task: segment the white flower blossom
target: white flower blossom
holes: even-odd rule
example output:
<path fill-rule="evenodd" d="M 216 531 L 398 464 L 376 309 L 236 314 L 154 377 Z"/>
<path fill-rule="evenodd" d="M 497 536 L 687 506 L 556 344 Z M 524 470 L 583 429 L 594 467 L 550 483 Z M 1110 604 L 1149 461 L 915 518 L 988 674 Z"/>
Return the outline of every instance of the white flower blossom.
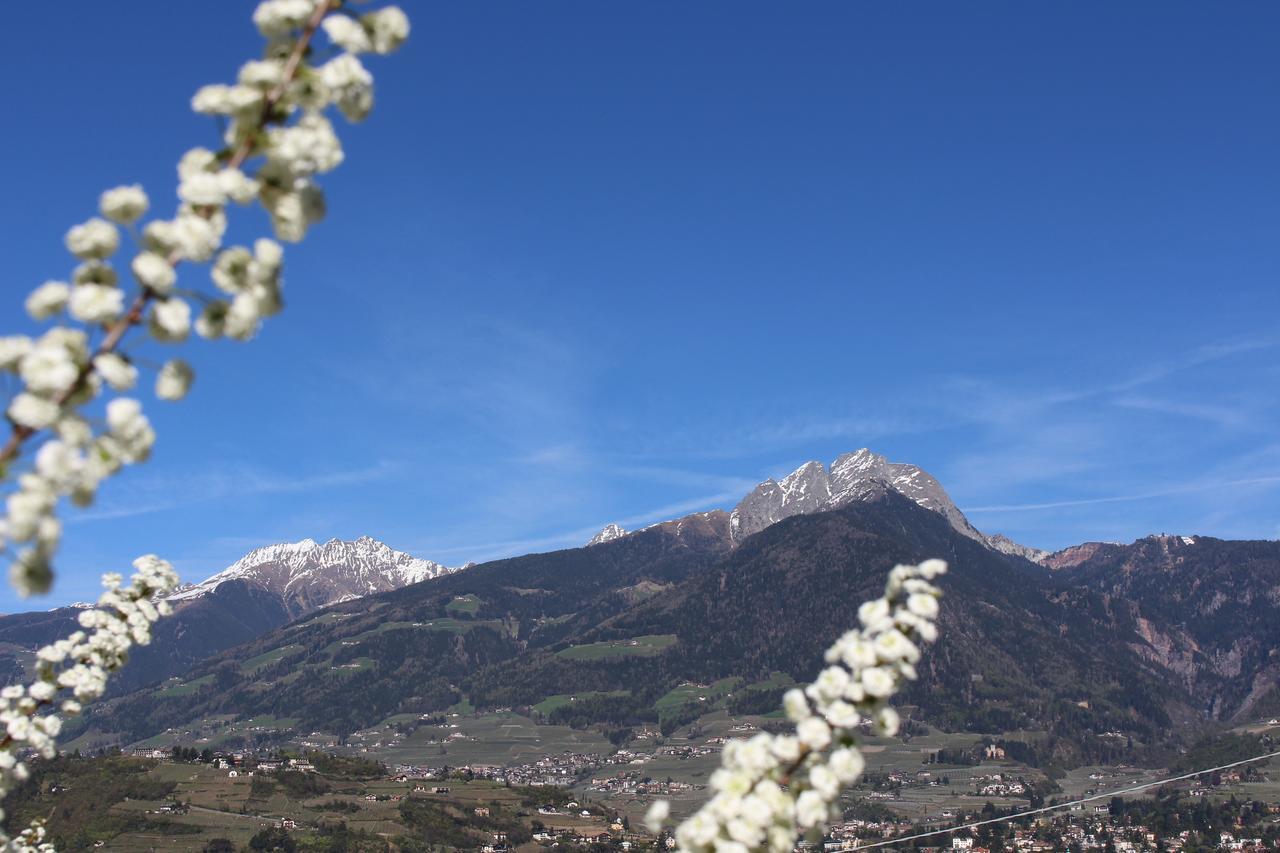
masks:
<path fill-rule="evenodd" d="M 210 259 L 221 245 L 221 231 L 212 219 L 196 215 L 181 215 L 169 225 L 168 236 L 173 240 L 173 247 L 184 259 L 197 262 L 204 262 Z"/>
<path fill-rule="evenodd" d="M 247 204 L 251 202 L 257 197 L 259 190 L 258 182 L 248 177 L 240 169 L 228 168 L 217 172 L 217 178 L 221 189 L 227 198 L 238 204 Z"/>
<path fill-rule="evenodd" d="M 116 186 L 100 194 L 97 216 L 67 230 L 64 244 L 79 260 L 68 282 L 47 282 L 29 295 L 25 306 L 34 319 L 61 322 L 36 340 L 20 335 L 0 338 L 0 367 L 15 385 L 7 409 L 18 451 L 34 450 L 29 466 L 10 466 L 18 454 L 5 457 L 0 478 L 8 484 L 0 517 L 0 546 L 11 552 L 10 582 L 22 596 L 47 591 L 53 579 L 52 561 L 64 530 L 56 511 L 65 497 L 78 506 L 90 505 L 104 479 L 149 456 L 157 436 L 137 400 L 119 397 L 105 401 L 105 426 L 80 411 L 105 389 L 121 393 L 137 386 L 140 371 L 124 349 L 132 327 L 145 322 L 154 338 L 171 343 L 185 339 L 192 325 L 191 306 L 175 294 L 177 264 L 217 261 L 211 275 L 227 300 L 207 299 L 195 326 L 202 336 L 248 340 L 282 307 L 282 249 L 268 239 L 218 255 L 228 227 L 226 204 L 262 203 L 280 240 L 298 241 L 325 213 L 325 197 L 316 179 L 344 161 L 342 145 L 325 111 L 335 108 L 353 121 L 365 118 L 373 104 L 373 78 L 354 53 L 394 51 L 409 33 L 408 18 L 394 7 L 352 19 L 328 0 L 266 0 L 255 9 L 254 22 L 270 40 L 262 57 L 241 66 L 235 84 L 200 87 L 190 102 L 196 111 L 221 118 L 223 128 L 214 145 L 189 149 L 178 164 L 178 206 L 170 217 L 142 222 L 152 205 L 139 185 Z M 118 575 L 107 575 L 100 609 L 80 614 L 81 630 L 38 651 L 39 671 L 35 684 L 0 689 L 0 728 L 11 738 L 0 750 L 0 799 L 28 774 L 22 755 L 54 756 L 63 716 L 80 713 L 83 703 L 102 696 L 109 672 L 123 663 L 130 646 L 150 643 L 150 624 L 170 610 L 168 603 L 152 600 L 177 582 L 168 564 L 148 556 L 135 561 L 136 572 L 128 587 Z M 790 800 L 759 785 L 746 801 L 721 849 L 736 853 L 767 838 L 763 823 L 793 807 Z M 749 781 L 801 746 L 792 741 L 759 741 L 741 750 L 743 765 L 734 778 Z M 141 226 L 141 248 L 129 265 L 141 291 L 132 295 L 109 260 L 120 247 L 120 226 Z M 194 372 L 185 361 L 171 360 L 158 370 L 154 389 L 160 399 L 179 399 L 189 390 Z M 0 850 L 51 850 L 39 820 L 11 837 L 0 830 Z M 331 42 L 347 53 L 312 66 L 313 24 L 322 24 Z M 93 351 L 84 327 L 111 325 L 110 333 L 95 335 Z M 125 312 L 129 304 L 149 304 L 147 312 Z M 743 782 L 727 779 L 729 791 L 737 791 Z M 719 833 L 719 823 L 708 823 L 712 839 Z"/>
<path fill-rule="evenodd" d="M 114 390 L 121 391 L 129 390 L 136 384 L 138 373 L 136 368 L 117 353 L 103 353 L 93 358 L 93 366 L 96 371 Z"/>
<path fill-rule="evenodd" d="M 200 88 L 193 97 L 191 104 L 193 111 L 203 114 L 214 115 L 237 115 L 249 113 L 260 109 L 265 95 L 260 89 L 245 85 L 228 86 L 219 84 L 212 84 Z"/>
<path fill-rule="evenodd" d="M 253 15 L 253 21 L 263 35 L 272 38 L 288 35 L 292 31 L 300 28 L 305 25 L 315 9 L 315 0 L 265 0 L 258 5 Z"/>
<path fill-rule="evenodd" d="M 253 60 L 244 64 L 241 68 L 238 75 L 238 84 L 245 86 L 268 90 L 280 84 L 284 78 L 284 67 L 282 63 L 271 60 Z"/>
<path fill-rule="evenodd" d="M 166 258 L 155 252 L 148 251 L 138 254 L 131 263 L 131 269 L 140 284 L 158 294 L 167 294 L 172 290 L 176 282 L 176 273 L 173 267 Z"/>
<path fill-rule="evenodd" d="M 342 147 L 331 122 L 320 113 L 310 113 L 289 127 L 270 131 L 268 135 L 271 161 L 279 167 L 283 167 L 290 176 L 306 176 L 328 172 L 340 165 L 344 158 Z M 335 59 L 329 65 L 339 60 Z"/>
<path fill-rule="evenodd" d="M 651 804 L 646 813 L 645 820 L 645 825 L 650 831 L 655 833 L 659 831 L 668 818 L 670 813 L 669 802 L 662 800 L 658 800 Z"/>
<path fill-rule="evenodd" d="M 53 483 L 60 484 L 70 481 L 78 472 L 84 463 L 83 454 L 70 444 L 59 440 L 52 440 L 45 443 L 36 454 L 35 467 L 40 476 Z"/>
<path fill-rule="evenodd" d="M 346 51 L 355 54 L 373 51 L 373 45 L 369 34 L 362 24 L 344 15 L 330 15 L 323 21 L 322 26 L 326 34 L 332 42 Z"/>
<path fill-rule="evenodd" d="M 73 227 L 67 232 L 65 243 L 68 250 L 81 259 L 105 259 L 114 253 L 119 245 L 119 232 L 115 225 L 103 219 L 93 218 L 82 224 Z"/>
<path fill-rule="evenodd" d="M 151 312 L 149 328 L 153 336 L 158 340 L 166 342 L 180 342 L 187 338 L 191 325 L 191 313 L 190 306 L 180 298 L 170 298 L 156 303 Z"/>
<path fill-rule="evenodd" d="M 344 53 L 326 63 L 318 69 L 321 82 L 334 96 L 339 109 L 349 121 L 362 121 L 371 111 L 373 104 L 373 78 L 357 57 L 349 53 Z"/>
<path fill-rule="evenodd" d="M 913 663 L 919 656 L 919 644 L 930 642 L 926 628 L 936 630 L 918 600 L 912 608 L 907 601 L 916 594 L 936 598 L 940 592 L 926 581 L 946 571 L 945 563 L 931 560 L 927 567 L 897 566 L 890 573 L 883 598 L 863 605 L 858 612 L 863 627 L 840 636 L 823 657 L 830 664 L 809 687 L 788 689 L 782 701 L 788 718 L 797 725 L 795 735 L 759 734 L 746 741 L 727 741 L 722 752 L 722 765 L 708 780 L 716 795 L 674 831 L 680 850 L 704 853 L 745 850 L 791 851 L 800 833 L 816 840 L 837 804 L 842 790 L 857 779 L 866 765 L 855 744 L 858 727 L 868 720 L 874 733 L 891 738 L 899 731 L 900 718 L 886 702 L 902 681 L 915 677 Z M 670 813 L 655 805 L 650 811 L 650 830 L 657 832 Z"/>
<path fill-rule="evenodd" d="M 217 174 L 210 172 L 198 172 L 183 179 L 179 187 L 178 194 L 183 201 L 196 206 L 220 206 L 226 202 L 226 193 Z"/>
<path fill-rule="evenodd" d="M 196 174 L 215 170 L 218 162 L 217 155 L 209 149 L 199 147 L 191 149 L 184 153 L 178 164 L 178 172 L 180 180 L 184 180 Z"/>
<path fill-rule="evenodd" d="M 48 281 L 37 288 L 30 294 L 25 303 L 25 307 L 28 313 L 33 319 L 40 320 L 46 319 L 63 310 L 70 297 L 70 288 L 67 283 L 55 281 Z"/>
<path fill-rule="evenodd" d="M 92 284 L 98 284 L 110 286 L 118 285 L 118 276 L 114 268 L 104 261 L 91 260 L 80 264 L 73 270 L 72 281 L 75 285 Z"/>
<path fill-rule="evenodd" d="M 379 54 L 388 54 L 398 49 L 408 38 L 410 31 L 410 23 L 408 17 L 399 7 L 389 6 L 362 16 L 361 22 L 371 39 L 373 50 Z"/>
<path fill-rule="evenodd" d="M 915 615 L 928 620 L 936 619 L 938 612 L 938 604 L 936 596 L 925 593 L 916 593 L 909 596 L 907 600 L 907 607 Z"/>
<path fill-rule="evenodd" d="M 180 359 L 173 359 L 163 365 L 157 377 L 156 384 L 156 397 L 167 400 L 179 400 L 185 397 L 194 379 L 194 371 L 186 362 Z"/>
<path fill-rule="evenodd" d="M 124 312 L 124 293 L 117 288 L 99 284 L 83 284 L 72 289 L 67 309 L 73 318 L 89 324 L 101 324 L 110 322 L 118 318 Z"/>
<path fill-rule="evenodd" d="M 812 750 L 823 750 L 831 743 L 831 730 L 826 721 L 818 717 L 811 717 L 798 724 L 796 729 L 798 738 L 802 744 Z"/>
<path fill-rule="evenodd" d="M 79 376 L 80 368 L 75 361 L 71 350 L 56 339 L 42 338 L 19 362 L 19 374 L 30 391 L 40 394 L 55 394 L 69 390 Z"/>
<path fill-rule="evenodd" d="M 23 392 L 15 396 L 7 410 L 8 417 L 17 424 L 32 429 L 42 429 L 51 425 L 57 420 L 61 410 L 54 402 L 32 394 Z"/>
<path fill-rule="evenodd" d="M 128 225 L 138 220 L 147 212 L 149 205 L 148 197 L 140 185 L 118 187 L 107 191 L 101 195 L 99 207 L 102 215 L 107 219 L 120 224 Z"/>
<path fill-rule="evenodd" d="M 16 370 L 22 358 L 32 350 L 33 342 L 28 336 L 16 336 L 0 337 L 0 370 Z"/>

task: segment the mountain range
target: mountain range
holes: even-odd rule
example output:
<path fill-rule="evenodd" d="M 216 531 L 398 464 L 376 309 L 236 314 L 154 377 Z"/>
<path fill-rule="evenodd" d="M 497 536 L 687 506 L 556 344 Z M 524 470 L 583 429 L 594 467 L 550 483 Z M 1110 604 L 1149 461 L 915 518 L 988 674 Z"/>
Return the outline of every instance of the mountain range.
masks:
<path fill-rule="evenodd" d="M 198 661 L 252 639 L 322 607 L 438 577 L 456 570 L 397 551 L 367 536 L 352 541 L 332 540 L 321 544 L 309 539 L 254 549 L 228 568 L 197 584 L 185 586 L 168 597 L 175 613 L 156 624 L 154 643 L 134 650 L 129 665 L 112 681 L 113 692 L 127 691 L 183 673 Z M 88 605 L 77 605 L 48 611 L 0 617 L 0 678 L 7 682 L 21 678 L 34 649 L 76 630 L 79 611 Z"/>
<path fill-rule="evenodd" d="M 1001 552 L 1037 561 L 1047 558 L 1050 552 L 1021 545 L 1000 534 L 988 535 L 977 530 L 962 513 L 939 482 L 930 474 L 912 464 L 892 462 L 866 448 L 839 456 L 829 467 L 818 461 L 807 462 L 781 480 L 767 479 L 756 486 L 730 513 L 730 534 L 738 542 L 786 518 L 836 509 L 886 490 L 897 492 L 922 507 L 942 515 L 957 532 Z M 619 525 L 609 524 L 587 544 L 597 544 L 627 534 Z"/>
<path fill-rule="evenodd" d="M 921 679 L 903 697 L 908 717 L 951 730 L 1044 732 L 1034 747 L 1043 761 L 1158 760 L 1208 727 L 1280 710 L 1280 542 L 1234 542 L 1199 536 L 1152 536 L 1127 545 L 1091 542 L 1049 554 L 975 529 L 928 472 L 863 450 L 762 483 L 731 510 L 698 513 L 631 532 L 610 524 L 583 547 L 490 562 L 456 571 L 394 551 L 372 540 L 268 546 L 204 582 L 177 594 L 176 641 L 190 639 L 187 652 L 134 679 L 74 725 L 86 744 L 135 741 L 210 719 L 284 719 L 286 731 L 348 734 L 398 714 L 432 714 L 454 706 L 535 708 L 557 694 L 576 693 L 581 701 L 546 713 L 551 721 L 613 730 L 640 725 L 679 726 L 706 709 L 671 702 L 681 685 L 733 680 L 729 711 L 754 714 L 775 708 L 783 686 L 814 676 L 826 645 L 855 621 L 857 604 L 878 591 L 890 566 L 936 556 L 951 562 L 941 614 L 943 638 L 920 664 Z M 0 618 L 0 642 L 14 642 L 9 620 L 50 618 L 51 614 Z M 221 619 L 238 619 L 241 627 L 212 639 Z"/>

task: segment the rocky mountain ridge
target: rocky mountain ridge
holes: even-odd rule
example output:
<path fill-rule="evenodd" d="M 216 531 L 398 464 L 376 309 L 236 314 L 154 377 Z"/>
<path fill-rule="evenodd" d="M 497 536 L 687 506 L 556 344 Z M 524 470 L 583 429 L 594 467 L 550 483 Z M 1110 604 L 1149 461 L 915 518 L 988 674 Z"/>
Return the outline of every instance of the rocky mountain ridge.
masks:
<path fill-rule="evenodd" d="M 1049 557 L 1051 552 L 1022 545 L 1001 534 L 987 535 L 972 525 L 936 478 L 914 464 L 893 462 L 867 448 L 839 456 L 829 467 L 818 461 L 807 462 L 780 480 L 770 478 L 760 483 L 736 505 L 730 514 L 730 535 L 735 544 L 786 518 L 828 511 L 869 499 L 886 490 L 903 495 L 922 507 L 942 515 L 957 532 L 998 552 L 1040 562 Z M 616 524 L 609 524 L 587 544 L 592 545 L 629 534 Z"/>
<path fill-rule="evenodd" d="M 317 608 L 408 585 L 444 575 L 457 570 L 395 550 L 367 535 L 351 541 L 332 539 L 322 544 L 308 538 L 295 543 L 279 543 L 255 549 L 227 568 L 202 582 L 173 594 L 169 601 L 176 603 L 202 598 L 229 580 L 241 580 L 258 585 L 280 598 L 290 616 L 296 618 Z"/>
<path fill-rule="evenodd" d="M 155 626 L 155 642 L 132 652 L 130 663 L 112 682 L 113 692 L 135 689 L 187 671 L 193 665 L 228 648 L 250 640 L 323 607 L 403 587 L 458 571 L 393 549 L 367 536 L 351 541 L 334 539 L 320 544 L 311 539 L 265 546 L 251 551 L 229 567 L 199 583 L 182 588 L 168 597 L 175 613 Z M 36 648 L 76 631 L 78 614 L 88 605 L 76 604 L 48 611 L 0 616 L 0 684 L 22 680 L 26 676 L 24 662 Z"/>

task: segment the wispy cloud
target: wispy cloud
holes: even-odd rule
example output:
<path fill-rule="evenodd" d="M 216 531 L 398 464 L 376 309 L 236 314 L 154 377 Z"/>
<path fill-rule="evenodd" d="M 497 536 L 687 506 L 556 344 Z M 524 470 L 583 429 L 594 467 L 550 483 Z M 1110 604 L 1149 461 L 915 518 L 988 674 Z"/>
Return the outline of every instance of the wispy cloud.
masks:
<path fill-rule="evenodd" d="M 627 529 L 631 529 L 678 518 L 691 513 L 724 507 L 742 498 L 742 492 L 732 491 L 703 496 L 662 506 L 636 514 L 614 519 L 602 520 L 594 525 L 538 536 L 497 541 L 479 542 L 440 547 L 427 544 L 416 550 L 431 559 L 440 559 L 452 556 L 460 556 L 466 560 L 481 562 L 529 553 L 548 548 L 581 546 L 608 523 L 615 523 Z"/>
<path fill-rule="evenodd" d="M 106 506 L 84 512 L 73 512 L 66 517 L 69 523 L 93 522 L 131 517 L 235 497 L 303 492 L 318 489 L 357 485 L 386 479 L 395 473 L 397 466 L 387 460 L 365 468 L 292 476 L 245 465 L 221 467 L 179 478 L 152 477 L 130 484 L 127 490 L 106 496 Z"/>
<path fill-rule="evenodd" d="M 1218 482 L 1189 483 L 1168 488 L 1139 493 L 1037 503 L 1013 504 L 967 507 L 962 509 L 967 514 L 1006 512 L 1027 512 L 1115 503 L 1142 501 L 1189 494 L 1250 486 L 1280 485 L 1280 475 Z"/>
<path fill-rule="evenodd" d="M 1118 407 L 1203 421 L 1223 429 L 1248 430 L 1257 429 L 1259 425 L 1253 411 L 1246 401 L 1234 401 L 1229 405 L 1219 405 L 1188 400 L 1164 399 L 1147 396 L 1123 396 L 1112 401 Z"/>

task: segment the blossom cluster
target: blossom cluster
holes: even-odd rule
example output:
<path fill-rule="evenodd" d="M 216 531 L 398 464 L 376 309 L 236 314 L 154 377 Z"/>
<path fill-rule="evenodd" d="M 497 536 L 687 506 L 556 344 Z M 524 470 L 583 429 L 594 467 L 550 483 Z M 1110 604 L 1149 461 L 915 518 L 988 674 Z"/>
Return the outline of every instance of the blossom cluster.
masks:
<path fill-rule="evenodd" d="M 152 201 L 140 185 L 119 186 L 100 195 L 97 215 L 69 229 L 63 243 L 77 262 L 66 280 L 46 281 L 29 294 L 24 307 L 34 321 L 54 323 L 40 334 L 0 337 L 0 373 L 10 374 L 14 391 L 5 408 L 11 435 L 0 448 L 0 483 L 5 487 L 0 525 L 0 551 L 13 550 L 9 580 L 22 596 L 47 591 L 53 580 L 52 562 L 63 532 L 56 512 L 63 498 L 82 506 L 90 504 L 105 478 L 148 457 L 157 438 L 138 398 L 123 395 L 139 384 L 139 361 L 123 348 L 127 333 L 139 326 L 158 344 L 178 344 L 192 335 L 247 341 L 282 307 L 283 242 L 298 242 L 325 213 L 325 198 L 316 178 L 343 162 L 342 144 L 326 112 L 334 109 L 353 122 L 363 120 L 373 107 L 373 79 L 359 56 L 394 52 L 409 36 L 409 19 L 394 5 L 356 16 L 342 0 L 265 0 L 257 5 L 252 19 L 266 41 L 262 56 L 241 66 L 235 84 L 204 86 L 190 103 L 196 112 L 217 117 L 223 132 L 215 147 L 188 150 L 177 163 L 177 205 L 172 217 L 146 219 Z M 109 672 L 124 664 L 130 646 L 150 642 L 150 625 L 169 610 L 162 597 L 178 583 L 171 566 L 155 557 L 143 557 L 128 588 L 118 575 L 106 575 L 101 608 L 80 614 L 82 630 L 39 651 L 35 683 L 0 690 L 0 798 L 27 775 L 24 755 L 53 756 L 63 715 L 102 695 Z M 260 238 L 250 246 L 224 246 L 229 206 L 256 202 L 270 214 L 275 239 Z M 194 381 L 193 367 L 177 358 L 166 360 L 156 372 L 153 395 L 162 401 L 183 399 Z M 0 831 L 0 851 L 52 851 L 39 822 L 10 838 Z M 178 278 L 182 264 L 209 264 L 211 289 Z M 127 263 L 117 260 L 126 234 L 134 245 Z M 328 51 L 316 50 L 320 34 L 329 40 Z"/>
<path fill-rule="evenodd" d="M 262 56 L 242 65 L 234 83 L 203 86 L 191 98 L 194 111 L 217 117 L 223 130 L 216 146 L 189 149 L 178 162 L 175 214 L 145 221 L 153 203 L 141 186 L 119 186 L 100 195 L 98 215 L 68 230 L 64 243 L 77 262 L 67 279 L 46 281 L 29 294 L 25 308 L 34 321 L 55 323 L 41 334 L 0 337 L 0 372 L 15 376 L 18 385 L 5 408 L 12 435 L 0 450 L 0 481 L 8 483 L 0 525 L 0 549 L 13 549 L 9 580 L 23 596 L 48 590 L 53 578 L 52 564 L 62 533 L 56 510 L 63 497 L 81 506 L 91 503 L 101 483 L 124 466 L 147 459 L 156 436 L 137 398 L 116 396 L 98 410 L 100 397 L 131 392 L 139 385 L 139 362 L 124 349 L 125 334 L 140 326 L 159 344 L 180 344 L 192 335 L 247 341 L 282 307 L 283 242 L 298 242 L 325 213 L 325 199 L 317 179 L 343 162 L 343 147 L 327 113 L 335 110 L 354 122 L 365 118 L 373 106 L 373 79 L 360 56 L 394 52 L 408 37 L 410 26 L 406 14 L 394 5 L 357 15 L 340 0 L 264 0 L 254 10 L 253 21 L 266 40 Z M 229 207 L 257 202 L 270 214 L 275 239 L 260 238 L 250 246 L 223 246 Z M 152 393 L 160 400 L 179 400 L 187 394 L 196 376 L 189 363 L 174 357 L 157 369 Z M 211 288 L 178 279 L 182 264 L 209 264 Z M 28 468 L 18 467 L 23 449 L 40 443 Z M 135 244 L 128 262 L 118 259 L 127 234 Z M 327 38 L 329 50 L 316 50 L 319 38 Z"/>
<path fill-rule="evenodd" d="M 119 574 L 109 573 L 102 578 L 106 590 L 100 597 L 98 607 L 79 613 L 80 630 L 37 651 L 36 680 L 28 686 L 12 685 L 0 689 L 0 729 L 4 730 L 0 746 L 0 799 L 29 775 L 23 759 L 27 753 L 50 759 L 57 753 L 55 740 L 62 727 L 62 715 L 79 714 L 83 703 L 99 698 L 105 690 L 108 674 L 125 664 L 131 646 L 150 644 L 152 624 L 171 611 L 169 604 L 160 597 L 176 588 L 179 579 L 170 564 L 150 554 L 133 561 L 136 571 L 127 587 Z M 45 841 L 43 826 L 35 823 L 16 838 L 6 838 L 0 831 L 0 851 L 53 850 Z"/>
<path fill-rule="evenodd" d="M 825 667 L 811 685 L 789 690 L 784 696 L 784 711 L 795 727 L 794 735 L 761 733 L 749 739 L 726 742 L 721 765 L 708 780 L 715 794 L 701 809 L 676 828 L 674 837 L 679 849 L 693 853 L 746 853 L 757 850 L 792 851 L 799 835 L 821 835 L 843 790 L 860 776 L 866 763 L 857 747 L 857 733 L 864 723 L 878 736 L 895 736 L 901 721 L 887 700 L 908 680 L 914 680 L 922 646 L 936 640 L 939 590 L 931 581 L 947 570 L 944 561 L 928 560 L 917 566 L 899 565 L 891 570 L 883 597 L 863 604 L 857 613 L 862 627 L 845 632 L 825 653 Z M 658 833 L 669 816 L 669 803 L 657 801 L 646 817 L 650 830 Z"/>

